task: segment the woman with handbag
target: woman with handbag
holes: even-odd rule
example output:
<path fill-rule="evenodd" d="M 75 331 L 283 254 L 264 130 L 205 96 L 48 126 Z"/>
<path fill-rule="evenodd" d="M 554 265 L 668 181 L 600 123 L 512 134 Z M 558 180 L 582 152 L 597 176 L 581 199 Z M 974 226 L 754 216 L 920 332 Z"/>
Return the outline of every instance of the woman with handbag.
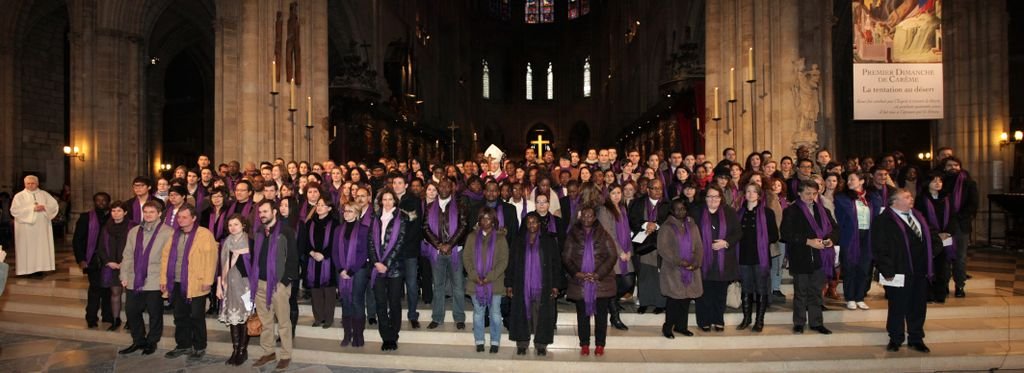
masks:
<path fill-rule="evenodd" d="M 247 349 L 250 333 L 247 329 L 247 321 L 252 317 L 258 325 L 259 319 L 253 311 L 248 275 L 250 271 L 250 250 L 251 245 L 248 233 L 252 230 L 248 219 L 239 214 L 234 214 L 226 221 L 229 235 L 222 240 L 220 260 L 220 267 L 222 272 L 217 278 L 217 297 L 222 302 L 218 321 L 228 325 L 231 333 L 233 352 L 225 364 L 239 366 L 247 360 Z"/>
<path fill-rule="evenodd" d="M 689 211 L 699 227 L 703 246 L 702 264 L 703 296 L 696 301 L 697 323 L 703 332 L 708 332 L 713 329 L 718 332 L 724 331 L 724 315 L 729 284 L 738 279 L 738 271 L 737 248 L 742 232 L 735 210 L 724 203 L 724 193 L 722 188 L 717 185 L 710 185 L 705 192 L 705 207 Z"/>

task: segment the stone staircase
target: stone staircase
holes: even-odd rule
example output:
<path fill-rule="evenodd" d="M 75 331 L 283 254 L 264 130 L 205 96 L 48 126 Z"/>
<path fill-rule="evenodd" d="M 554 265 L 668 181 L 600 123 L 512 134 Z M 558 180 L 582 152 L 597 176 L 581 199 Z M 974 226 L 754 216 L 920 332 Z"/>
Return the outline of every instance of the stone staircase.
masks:
<path fill-rule="evenodd" d="M 950 298 L 945 305 L 929 305 L 926 333 L 931 354 L 922 354 L 904 349 L 896 353 L 886 352 L 885 303 L 878 288 L 869 292 L 871 310 L 847 311 L 837 302 L 829 302 L 824 321 L 835 333 L 827 336 L 810 332 L 804 335 L 791 335 L 791 311 L 788 305 L 774 305 L 768 312 L 763 334 L 732 330 L 742 317 L 734 311 L 726 314 L 727 331 L 723 333 L 703 333 L 696 329 L 692 311 L 690 325 L 696 336 L 668 340 L 659 335 L 663 315 L 623 313 L 623 320 L 631 329 L 625 332 L 610 329 L 606 355 L 600 358 L 578 356 L 574 313 L 567 307 L 560 307 L 556 337 L 547 357 L 514 355 L 514 343 L 504 338 L 500 354 L 475 353 L 471 331 L 456 331 L 449 312 L 446 323 L 436 330 L 413 329 L 404 321 L 398 353 L 384 353 L 379 350 L 380 337 L 371 326 L 365 334 L 368 344 L 362 349 L 339 347 L 341 332 L 339 321 L 330 330 L 312 326 L 310 305 L 301 305 L 293 359 L 305 363 L 355 367 L 466 372 L 551 372 L 641 371 L 662 372 L 689 371 L 911 371 L 1024 369 L 1024 298 L 999 296 L 992 278 L 976 278 L 969 282 L 967 299 Z M 0 298 L 0 331 L 87 341 L 99 341 L 126 345 L 131 342 L 128 333 L 86 329 L 83 317 L 87 285 L 86 278 L 69 274 L 54 274 L 40 280 L 11 279 L 5 295 Z M 214 319 L 207 319 L 210 354 L 229 356 L 231 348 L 226 328 Z M 173 348 L 173 318 L 166 313 L 161 349 Z M 421 305 L 421 323 L 429 322 L 430 311 Z M 250 356 L 262 354 L 254 338 Z M 160 357 L 152 359 L 152 372 L 159 371 Z M 467 320 L 472 321 L 472 310 L 467 310 Z"/>

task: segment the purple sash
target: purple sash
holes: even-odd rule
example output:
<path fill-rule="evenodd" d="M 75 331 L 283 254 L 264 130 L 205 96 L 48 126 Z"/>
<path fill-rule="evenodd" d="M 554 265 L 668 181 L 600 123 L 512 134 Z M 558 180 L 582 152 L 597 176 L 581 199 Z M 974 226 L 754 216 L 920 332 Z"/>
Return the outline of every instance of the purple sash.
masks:
<path fill-rule="evenodd" d="M 335 239 L 334 261 L 338 269 L 344 269 L 349 271 L 349 279 L 339 278 L 338 285 L 339 295 L 342 299 L 349 300 L 351 298 L 355 273 L 354 268 L 357 265 L 355 257 L 359 238 L 357 234 L 359 230 L 358 222 L 351 222 L 352 229 L 347 239 L 343 239 L 345 225 L 339 227 L 336 237 L 341 239 Z"/>
<path fill-rule="evenodd" d="M 250 198 L 249 202 L 248 200 L 242 210 L 241 215 L 247 218 L 247 219 L 250 218 L 250 214 L 252 205 L 252 201 Z M 238 202 L 236 201 L 234 202 L 233 202 L 231 207 L 228 211 L 233 213 L 236 209 Z"/>
<path fill-rule="evenodd" d="M 524 282 L 523 293 L 526 315 L 528 320 L 532 319 L 531 306 L 533 302 L 539 301 L 542 293 L 542 287 L 543 275 L 541 269 L 540 245 L 539 244 L 540 236 L 539 232 L 530 240 L 528 236 L 524 261 L 525 266 L 524 271 Z"/>
<path fill-rule="evenodd" d="M 497 228 L 506 228 L 505 222 L 505 218 L 503 213 L 504 209 L 503 208 L 503 204 L 500 200 L 496 202 L 496 213 L 498 224 Z"/>
<path fill-rule="evenodd" d="M 857 202 L 860 201 L 864 203 L 870 211 L 871 207 L 870 202 L 866 202 L 866 199 L 862 200 L 859 198 L 852 198 L 852 214 L 855 225 L 854 231 L 856 232 L 850 243 L 849 247 L 843 248 L 847 253 L 847 259 L 855 264 L 860 262 L 861 247 L 860 243 L 859 228 L 856 227 L 859 225 L 859 216 L 857 212 Z"/>
<path fill-rule="evenodd" d="M 227 213 L 221 209 L 218 215 L 216 208 L 211 209 L 210 217 L 208 223 L 209 228 L 216 238 L 220 237 L 223 232 L 223 228 L 224 218 Z"/>
<path fill-rule="evenodd" d="M 478 230 L 476 240 L 476 269 L 479 281 L 484 281 L 493 268 L 494 255 L 496 238 L 497 233 L 496 230 L 492 231 L 487 243 L 487 252 L 483 254 L 482 250 L 484 235 L 482 230 Z M 476 284 L 476 291 L 477 301 L 481 304 L 489 304 L 492 298 L 493 290 L 492 283 Z"/>
<path fill-rule="evenodd" d="M 277 221 L 268 238 L 265 232 L 260 232 L 255 235 L 255 243 L 254 254 L 252 258 L 252 267 L 253 271 L 249 276 L 252 302 L 255 302 L 256 294 L 258 290 L 259 272 L 259 261 L 261 257 L 262 246 L 264 239 L 270 239 L 267 256 L 266 281 L 266 307 L 270 307 L 275 289 L 278 282 L 276 265 L 278 242 L 278 237 L 280 233 L 282 222 Z"/>
<path fill-rule="evenodd" d="M 768 236 L 766 214 L 764 204 L 759 202 L 754 211 L 755 215 L 755 228 L 757 241 L 756 243 L 759 261 L 759 266 L 763 271 L 767 271 L 770 267 L 769 241 Z M 744 213 L 748 213 L 750 211 L 744 208 Z M 742 251 L 742 242 L 740 248 Z"/>
<path fill-rule="evenodd" d="M 952 196 L 953 194 L 953 208 L 958 214 L 962 205 L 962 199 L 963 189 L 966 178 L 966 173 L 962 171 L 959 172 L 955 181 Z"/>
<path fill-rule="evenodd" d="M 88 215 L 88 237 L 86 254 L 85 259 L 86 263 L 90 263 L 94 255 L 100 230 L 98 215 L 94 209 Z"/>
<path fill-rule="evenodd" d="M 172 206 L 166 210 L 166 214 L 164 218 L 164 223 L 170 226 L 176 230 L 180 227 L 179 226 L 176 220 L 176 214 L 174 210 L 173 206 Z"/>
<path fill-rule="evenodd" d="M 132 223 L 141 225 L 143 221 L 142 218 L 142 213 L 143 207 L 139 203 L 138 197 L 133 199 L 132 218 Z"/>
<path fill-rule="evenodd" d="M 557 227 L 555 223 L 556 221 L 553 215 L 549 213 L 546 218 L 547 220 L 547 231 L 552 234 L 556 234 L 556 236 L 558 232 Z"/>
<path fill-rule="evenodd" d="M 919 225 L 922 230 L 922 239 L 926 242 L 927 256 L 927 272 L 926 277 L 928 280 L 932 280 L 934 276 L 932 256 L 933 252 L 932 247 L 932 242 L 930 233 L 930 229 L 927 224 L 921 224 Z M 901 231 L 906 245 L 907 257 L 909 266 L 911 273 L 914 273 L 913 263 L 909 240 L 909 236 L 907 232 L 907 224 L 902 218 L 897 215 L 890 206 L 887 210 L 897 222 L 897 224 Z M 912 212 L 919 222 L 924 220 L 920 213 L 915 210 L 910 210 Z"/>
<path fill-rule="evenodd" d="M 378 259 L 382 259 L 388 256 L 395 248 L 401 225 L 401 218 L 399 214 L 399 210 L 395 208 L 391 224 L 391 232 L 386 243 L 380 241 L 382 225 L 381 227 L 381 219 L 374 219 L 372 233 L 373 250 L 377 253 Z M 370 288 L 372 288 L 375 284 L 376 278 L 379 273 L 375 268 L 371 270 Z M 383 253 L 381 250 L 381 245 L 385 245 L 383 248 Z"/>
<path fill-rule="evenodd" d="M 315 274 L 316 261 L 311 258 L 308 261 L 306 273 L 308 283 L 318 286 L 325 286 L 329 283 L 331 272 L 330 260 L 324 260 L 319 263 L 320 269 L 320 274 L 319 281 L 316 281 Z M 325 228 L 322 246 L 326 252 L 330 247 L 329 243 L 334 222 L 329 220 Z M 315 224 L 312 220 L 309 229 L 309 237 L 310 248 L 316 248 L 314 237 Z"/>
<path fill-rule="evenodd" d="M 595 251 L 593 234 L 594 228 L 588 230 L 584 229 L 585 233 L 584 242 L 584 250 L 582 256 L 582 260 L 581 272 L 588 273 L 595 273 L 596 269 Z M 593 316 L 596 312 L 597 286 L 597 282 L 582 280 L 582 285 L 584 292 L 585 312 L 588 317 Z"/>
<path fill-rule="evenodd" d="M 180 290 L 187 303 L 192 302 L 188 295 L 188 277 L 189 257 L 194 239 L 198 230 L 199 226 L 193 226 L 191 232 L 187 233 L 187 237 L 184 250 L 181 268 Z M 180 235 L 183 231 L 176 230 L 173 237 L 167 270 L 166 274 L 168 294 L 172 293 L 175 289 L 175 283 L 178 282 L 175 276 L 175 268 L 177 264 L 177 253 Z"/>
<path fill-rule="evenodd" d="M 646 217 L 648 222 L 657 222 L 657 212 L 656 205 L 651 203 L 650 198 L 645 198 L 645 207 Z"/>
<path fill-rule="evenodd" d="M 437 237 L 441 237 L 440 224 L 440 217 L 442 213 L 440 209 L 439 199 L 431 203 L 428 210 L 428 227 Z M 449 240 L 455 235 L 458 225 L 458 208 L 456 199 L 449 199 L 447 215 L 448 224 L 447 228 Z M 436 263 L 439 252 L 436 248 L 430 247 L 428 256 L 432 264 Z M 462 268 L 460 267 L 455 267 L 459 261 L 459 256 L 456 252 L 451 255 L 451 265 L 455 268 Z"/>
<path fill-rule="evenodd" d="M 150 242 L 143 247 L 144 235 L 144 226 L 140 225 L 137 233 L 136 242 L 134 250 L 134 276 L 133 285 L 137 294 L 143 291 L 148 273 L 149 257 L 155 241 L 163 224 L 157 221 L 157 225 L 151 237 Z"/>
<path fill-rule="evenodd" d="M 629 226 L 628 215 L 624 206 L 620 204 L 619 206 L 618 219 L 616 219 L 615 226 L 616 239 L 620 247 L 624 253 L 628 253 L 632 251 L 631 230 Z M 618 261 L 621 274 L 628 274 L 628 261 L 624 261 L 620 259 Z"/>
<path fill-rule="evenodd" d="M 680 259 L 692 264 L 693 256 L 692 237 L 687 222 L 684 220 L 680 222 L 684 229 L 682 234 L 676 226 L 671 226 L 679 244 L 678 248 Z M 691 284 L 693 277 L 693 272 L 685 268 L 680 267 L 681 280 L 683 284 L 687 285 Z"/>
<path fill-rule="evenodd" d="M 196 193 L 195 197 L 196 208 L 199 208 L 199 206 L 202 206 L 202 202 L 204 201 L 206 192 L 204 187 L 200 184 L 197 184 Z"/>
<path fill-rule="evenodd" d="M 828 234 L 832 231 L 832 226 L 827 213 L 821 200 L 815 203 L 818 214 L 823 223 L 819 223 L 813 216 L 806 204 L 801 198 L 796 203 L 803 213 L 816 237 L 816 238 L 824 240 Z M 827 247 L 821 251 L 820 255 L 822 270 L 827 279 L 832 279 L 834 274 L 835 251 L 834 247 Z"/>
<path fill-rule="evenodd" d="M 930 198 L 926 197 L 924 198 L 928 198 L 926 205 L 928 214 L 929 223 L 935 226 L 941 233 L 948 225 L 950 214 L 950 205 L 948 196 L 943 198 L 944 202 L 944 214 L 942 224 L 940 225 L 933 205 L 934 203 Z M 952 262 L 956 260 L 956 244 L 954 239 L 952 244 L 944 247 L 948 261 Z"/>
<path fill-rule="evenodd" d="M 714 251 L 712 247 L 713 240 L 711 230 L 710 213 L 708 209 L 704 207 L 701 222 L 701 235 L 704 247 L 702 272 L 706 277 L 713 261 L 717 259 L 719 275 L 724 274 L 725 268 L 725 249 Z M 718 230 L 718 239 L 724 239 L 727 232 L 727 222 L 725 216 L 725 211 L 720 207 L 717 212 L 719 221 Z"/>

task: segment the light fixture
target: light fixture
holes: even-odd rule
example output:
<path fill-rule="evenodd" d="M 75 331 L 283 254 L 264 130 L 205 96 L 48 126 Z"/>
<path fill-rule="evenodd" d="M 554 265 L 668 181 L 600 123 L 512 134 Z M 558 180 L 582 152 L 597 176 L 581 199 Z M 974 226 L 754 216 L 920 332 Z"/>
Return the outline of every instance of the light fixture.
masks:
<path fill-rule="evenodd" d="M 1000 143 L 999 141 L 1000 146 L 1003 146 L 1022 142 L 1024 139 L 1024 131 L 1017 130 L 1013 132 L 1013 137 L 1011 138 L 1009 132 L 1001 132 L 1000 135 Z"/>
<path fill-rule="evenodd" d="M 63 152 L 67 157 L 72 158 L 77 158 L 81 161 L 85 161 L 85 155 L 80 151 L 79 147 L 75 146 L 74 147 L 68 146 L 63 146 Z"/>
<path fill-rule="evenodd" d="M 151 65 L 155 65 L 159 64 L 160 60 L 160 58 L 155 56 L 150 58 L 150 63 Z"/>
<path fill-rule="evenodd" d="M 919 153 L 918 156 L 919 159 L 925 161 L 930 161 L 932 158 L 932 154 L 929 152 L 925 152 L 923 153 Z"/>
<path fill-rule="evenodd" d="M 1024 140 L 1024 132 L 1018 130 L 1014 132 L 1014 141 L 1019 142 L 1023 140 Z"/>
<path fill-rule="evenodd" d="M 160 165 L 160 170 L 165 171 L 170 171 L 172 166 L 171 164 L 165 163 Z"/>

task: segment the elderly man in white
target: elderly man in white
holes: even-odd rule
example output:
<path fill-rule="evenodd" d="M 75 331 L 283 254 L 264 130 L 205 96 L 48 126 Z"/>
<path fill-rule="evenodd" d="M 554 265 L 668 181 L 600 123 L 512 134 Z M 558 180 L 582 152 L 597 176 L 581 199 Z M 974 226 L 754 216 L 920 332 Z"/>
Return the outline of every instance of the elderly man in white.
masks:
<path fill-rule="evenodd" d="M 15 195 L 10 211 L 15 220 L 16 275 L 27 275 L 45 271 L 51 271 L 55 270 L 54 257 L 54 244 L 51 220 L 56 217 L 59 211 L 58 202 L 46 191 L 39 189 L 39 181 L 37 177 L 29 175 L 24 178 L 25 189 Z"/>

